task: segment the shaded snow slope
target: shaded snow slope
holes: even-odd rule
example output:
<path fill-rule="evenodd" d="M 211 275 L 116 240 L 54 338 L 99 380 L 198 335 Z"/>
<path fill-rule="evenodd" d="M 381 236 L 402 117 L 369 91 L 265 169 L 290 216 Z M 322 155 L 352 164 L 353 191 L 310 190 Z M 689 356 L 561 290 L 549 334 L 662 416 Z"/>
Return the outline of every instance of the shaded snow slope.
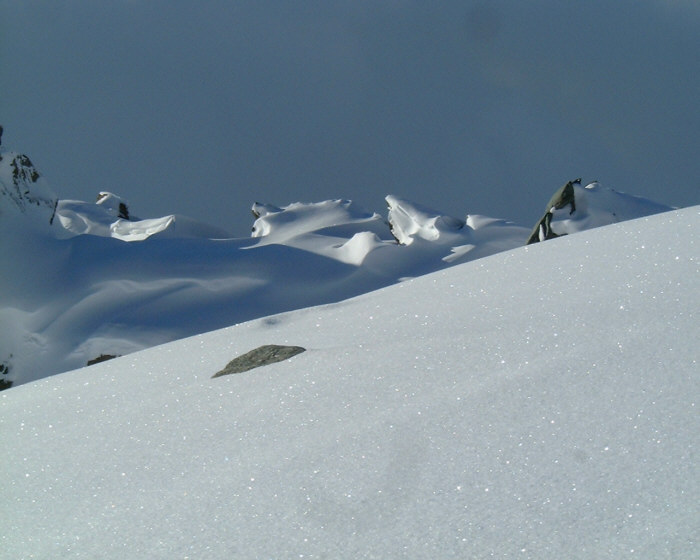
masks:
<path fill-rule="evenodd" d="M 324 558 L 359 558 L 688 559 L 696 557 L 700 495 L 696 453 L 700 423 L 698 415 L 698 258 L 699 206 L 585 232 L 474 261 L 338 303 L 267 317 L 0 392 L 0 427 L 4 447 L 0 547 L 8 558 Z M 300 345 L 308 350 L 290 360 L 240 374 L 211 379 L 231 359 L 264 344 Z"/>

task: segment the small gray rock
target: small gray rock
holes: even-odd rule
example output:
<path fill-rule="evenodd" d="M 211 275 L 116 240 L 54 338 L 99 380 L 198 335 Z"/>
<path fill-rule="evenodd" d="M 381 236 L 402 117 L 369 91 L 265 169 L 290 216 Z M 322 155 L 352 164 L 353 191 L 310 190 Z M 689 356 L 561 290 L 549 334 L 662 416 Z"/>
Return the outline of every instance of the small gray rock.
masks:
<path fill-rule="evenodd" d="M 223 369 L 212 376 L 214 378 L 229 374 L 244 372 L 261 366 L 286 360 L 305 351 L 306 349 L 298 346 L 264 345 L 238 357 L 228 363 Z"/>

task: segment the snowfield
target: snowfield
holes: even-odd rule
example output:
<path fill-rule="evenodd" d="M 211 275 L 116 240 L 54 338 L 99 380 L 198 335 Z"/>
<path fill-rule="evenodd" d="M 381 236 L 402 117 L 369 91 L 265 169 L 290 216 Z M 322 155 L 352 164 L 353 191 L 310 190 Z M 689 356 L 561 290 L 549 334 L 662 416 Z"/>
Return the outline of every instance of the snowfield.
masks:
<path fill-rule="evenodd" d="M 3 456 L 0 548 L 4 557 L 114 559 L 342 558 L 697 559 L 700 497 L 698 470 L 698 241 L 700 206 L 594 229 L 463 263 L 442 259 L 479 246 L 478 231 L 420 210 L 421 226 L 407 218 L 400 200 L 393 200 L 410 245 L 390 245 L 374 233 L 326 231 L 323 235 L 346 241 L 315 244 L 317 253 L 301 248 L 310 238 L 284 234 L 288 246 L 237 241 L 161 240 L 156 246 L 182 280 L 149 277 L 150 239 L 137 244 L 81 235 L 62 253 L 55 244 L 40 257 L 76 279 L 57 307 L 90 285 L 91 298 L 76 299 L 75 317 L 90 322 L 79 306 L 108 307 L 115 293 L 165 315 L 157 325 L 168 324 L 172 302 L 185 298 L 177 312 L 190 321 L 199 317 L 202 290 L 238 290 L 246 281 L 255 286 L 261 276 L 237 272 L 233 288 L 222 279 L 229 246 L 237 247 L 236 272 L 277 263 L 280 268 L 266 268 L 269 289 L 260 318 L 0 392 L 0 428 Z M 300 297 L 306 269 L 314 267 L 342 288 L 352 274 L 366 274 L 364 288 L 379 274 L 379 255 L 413 264 L 395 275 L 411 275 L 426 255 L 450 267 L 341 302 L 265 316 L 278 302 L 271 286 L 288 279 L 292 297 Z M 307 351 L 288 360 L 245 372 L 211 379 L 231 359 L 264 344 L 300 345 Z M 108 280 L 103 271 L 122 272 L 127 261 L 140 273 L 139 279 Z M 31 297 L 52 284 L 51 273 L 27 281 Z M 290 275 L 280 262 L 291 266 L 291 254 L 304 256 L 303 266 Z M 428 239 L 436 230 L 448 242 L 437 253 Z M 209 271 L 188 282 L 193 262 Z M 76 331 L 61 310 L 57 327 Z M 98 263 L 77 269 L 87 253 Z M 260 228 L 274 233 L 273 213 Z M 247 256 L 267 251 L 270 259 L 247 260 Z M 333 260 L 318 254 L 333 249 L 342 257 Z M 344 269 L 362 260 L 369 268 Z M 365 214 L 360 219 L 375 225 L 378 220 Z M 35 313 L 48 314 L 41 299 Z"/>

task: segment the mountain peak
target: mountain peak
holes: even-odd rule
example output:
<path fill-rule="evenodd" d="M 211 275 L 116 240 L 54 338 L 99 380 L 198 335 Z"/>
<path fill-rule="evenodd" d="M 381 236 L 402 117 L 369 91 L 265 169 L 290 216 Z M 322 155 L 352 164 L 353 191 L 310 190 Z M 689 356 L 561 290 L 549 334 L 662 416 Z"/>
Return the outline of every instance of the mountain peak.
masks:
<path fill-rule="evenodd" d="M 38 217 L 41 222 L 52 224 L 58 199 L 43 177 L 39 173 L 28 156 L 16 152 L 0 149 L 0 214 L 6 214 L 7 210 Z"/>

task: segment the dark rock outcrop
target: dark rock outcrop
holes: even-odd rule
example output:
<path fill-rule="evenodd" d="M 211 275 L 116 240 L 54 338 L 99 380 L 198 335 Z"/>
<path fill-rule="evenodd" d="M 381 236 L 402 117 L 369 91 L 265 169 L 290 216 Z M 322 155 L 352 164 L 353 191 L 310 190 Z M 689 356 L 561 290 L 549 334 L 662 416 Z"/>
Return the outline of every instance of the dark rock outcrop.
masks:
<path fill-rule="evenodd" d="M 13 384 L 13 381 L 7 378 L 10 371 L 9 359 L 7 362 L 0 363 L 0 391 L 10 388 Z"/>
<path fill-rule="evenodd" d="M 93 359 L 88 360 L 86 365 L 88 366 L 106 361 L 113 359 L 119 356 L 115 355 L 107 354 L 100 354 L 99 356 Z"/>
<path fill-rule="evenodd" d="M 214 378 L 229 374 L 244 372 L 258 367 L 286 360 L 305 351 L 305 348 L 297 346 L 267 345 L 263 345 L 253 350 L 236 358 L 227 364 L 223 369 L 212 376 Z"/>
<path fill-rule="evenodd" d="M 99 192 L 95 203 L 105 208 L 106 208 L 119 218 L 129 221 L 133 218 L 130 214 L 128 206 L 125 201 L 124 201 L 118 196 L 108 192 Z"/>
<path fill-rule="evenodd" d="M 526 244 L 531 244 L 560 236 L 551 230 L 551 222 L 554 210 L 562 209 L 569 205 L 571 206 L 570 214 L 573 214 L 576 210 L 574 188 L 575 184 L 581 185 L 581 178 L 567 182 L 564 186 L 557 190 L 550 200 L 548 204 L 544 215 L 534 227 Z"/>
<path fill-rule="evenodd" d="M 36 214 L 36 211 L 45 215 L 49 224 L 53 223 L 57 205 L 58 199 L 37 170 L 28 156 L 14 152 L 2 151 L 0 155 L 0 206 L 10 208 L 14 207 L 22 213 Z M 8 206 L 2 201 L 8 200 Z"/>

